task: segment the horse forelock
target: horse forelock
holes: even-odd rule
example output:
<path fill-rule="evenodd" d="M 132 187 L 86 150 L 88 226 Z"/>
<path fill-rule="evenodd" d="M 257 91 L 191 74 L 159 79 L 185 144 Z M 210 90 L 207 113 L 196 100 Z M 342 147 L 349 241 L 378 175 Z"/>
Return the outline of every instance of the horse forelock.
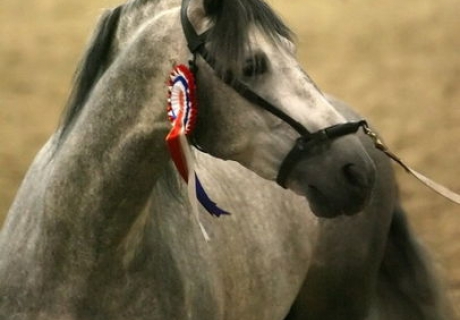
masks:
<path fill-rule="evenodd" d="M 242 66 L 246 59 L 246 51 L 252 49 L 249 36 L 250 28 L 255 26 L 275 45 L 279 45 L 282 43 L 281 39 L 293 40 L 293 34 L 278 15 L 264 1 L 258 0 L 220 0 L 218 5 L 212 5 L 212 11 L 207 13 L 214 25 L 208 35 L 207 39 L 210 43 L 209 52 L 214 59 L 216 64 L 215 67 L 219 72 L 224 73 L 230 70 L 235 66 Z M 210 4 L 217 1 L 208 1 Z"/>

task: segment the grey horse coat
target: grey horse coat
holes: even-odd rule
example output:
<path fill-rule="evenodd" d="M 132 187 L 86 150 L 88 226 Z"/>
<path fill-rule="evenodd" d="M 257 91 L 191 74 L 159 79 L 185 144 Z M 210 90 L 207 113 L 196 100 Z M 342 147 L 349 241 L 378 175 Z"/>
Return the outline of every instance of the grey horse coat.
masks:
<path fill-rule="evenodd" d="M 380 316 L 394 319 L 442 319 L 442 304 L 426 264 L 407 229 L 398 203 L 396 185 L 390 164 L 362 134 L 359 139 L 375 164 L 376 178 L 372 197 L 360 214 L 328 220 L 318 219 L 312 212 L 306 198 L 281 188 L 255 170 L 250 170 L 233 161 L 225 161 L 197 151 L 198 174 L 214 200 L 233 214 L 219 219 L 202 214 L 202 221 L 211 238 L 210 242 L 205 241 L 189 207 L 186 188 L 173 167 L 164 142 L 169 129 L 165 108 L 165 77 L 172 66 L 188 55 L 181 37 L 177 1 L 130 1 L 123 7 L 104 15 L 81 68 L 86 75 L 72 95 L 76 108 L 69 108 L 59 130 L 53 135 L 35 158 L 14 201 L 0 236 L 0 319 L 18 320 L 175 319 L 269 320 L 292 319 L 362 319 Z M 337 101 L 332 102 L 344 119 L 352 120 L 358 118 L 350 109 Z M 411 269 L 404 270 L 404 263 L 411 263 Z M 416 293 L 421 287 L 424 291 L 422 296 Z M 237 142 L 226 146 L 237 148 Z"/>

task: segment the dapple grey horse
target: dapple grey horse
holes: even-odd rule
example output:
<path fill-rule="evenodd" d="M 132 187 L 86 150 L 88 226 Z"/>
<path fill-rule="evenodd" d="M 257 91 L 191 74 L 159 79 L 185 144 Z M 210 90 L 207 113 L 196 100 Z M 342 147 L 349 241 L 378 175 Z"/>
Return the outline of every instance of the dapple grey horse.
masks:
<path fill-rule="evenodd" d="M 244 98 L 224 78 L 229 75 L 312 132 L 361 119 L 346 106 L 322 94 L 296 62 L 290 31 L 264 2 L 257 0 L 192 0 L 185 10 L 187 18 L 198 35 L 207 31 L 205 45 L 215 64 L 211 65 L 200 56 L 196 56 L 198 93 L 200 110 L 194 142 L 203 152 L 195 151 L 198 174 L 214 200 L 232 214 L 221 218 L 210 217 L 201 209 L 201 220 L 211 239 L 206 242 L 190 210 L 187 188 L 174 168 L 164 140 L 171 127 L 166 114 L 167 79 L 172 66 L 186 63 L 192 56 L 181 23 L 181 3 L 169 0 L 133 0 L 104 14 L 78 71 L 74 88 L 60 126 L 35 158 L 12 205 L 0 237 L 0 319 L 18 320 L 129 319 L 265 320 L 330 319 L 446 319 L 447 310 L 428 263 L 409 230 L 399 203 L 394 176 L 389 162 L 363 133 L 349 134 L 314 146 L 316 150 L 298 159 L 289 170 L 285 189 L 275 184 L 279 169 L 299 135 L 284 121 Z"/>

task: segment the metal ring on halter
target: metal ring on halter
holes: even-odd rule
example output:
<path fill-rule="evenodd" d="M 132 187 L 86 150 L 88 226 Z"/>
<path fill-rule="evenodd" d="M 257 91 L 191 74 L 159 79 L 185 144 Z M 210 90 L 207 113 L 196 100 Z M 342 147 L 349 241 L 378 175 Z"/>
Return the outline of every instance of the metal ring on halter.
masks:
<path fill-rule="evenodd" d="M 215 60 L 210 55 L 205 46 L 207 35 L 209 30 L 202 34 L 198 35 L 188 18 L 187 11 L 190 0 L 183 0 L 181 10 L 181 22 L 188 47 L 195 58 L 198 53 L 216 73 L 222 81 L 231 87 L 243 97 L 252 103 L 259 106 L 285 122 L 297 132 L 300 136 L 291 150 L 281 164 L 276 181 L 281 186 L 286 188 L 287 179 L 293 167 L 305 153 L 306 148 L 314 144 L 322 143 L 347 135 L 355 133 L 362 127 L 367 126 L 366 120 L 362 120 L 354 122 L 349 122 L 332 126 L 312 133 L 300 123 L 253 91 L 245 84 L 237 79 L 229 79 L 217 73 L 215 67 Z M 191 65 L 192 72 L 197 72 L 196 64 Z"/>

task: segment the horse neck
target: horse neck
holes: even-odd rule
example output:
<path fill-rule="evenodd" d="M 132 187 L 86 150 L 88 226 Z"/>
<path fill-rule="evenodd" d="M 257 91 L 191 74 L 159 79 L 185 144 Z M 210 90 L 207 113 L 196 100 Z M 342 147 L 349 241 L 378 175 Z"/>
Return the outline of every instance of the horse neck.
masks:
<path fill-rule="evenodd" d="M 131 36 L 145 23 L 149 21 L 149 20 L 165 11 L 180 5 L 180 0 L 130 0 L 123 7 L 124 13 L 120 20 L 117 35 L 117 37 L 120 43 L 125 43 L 129 41 Z"/>
<path fill-rule="evenodd" d="M 95 269 L 110 266 L 118 267 L 120 259 L 124 259 L 122 248 L 129 237 L 140 217 L 149 203 L 149 199 L 165 172 L 170 170 L 170 159 L 164 140 L 170 128 L 166 112 L 167 78 L 173 64 L 186 60 L 187 52 L 185 42 L 181 43 L 179 16 L 178 10 L 145 24 L 142 30 L 133 35 L 131 41 L 117 51 L 107 69 L 95 83 L 85 103 L 67 128 L 65 137 L 60 141 L 58 132 L 51 138 L 32 164 L 18 192 L 0 236 L 0 256 L 9 258 L 0 261 L 0 295 L 7 291 L 14 297 L 25 298 L 14 304 L 30 303 L 30 299 L 36 299 L 38 305 L 43 301 L 60 301 L 57 305 L 65 305 L 67 297 L 77 296 L 86 290 L 86 279 Z M 13 292 L 14 288 L 22 288 L 21 292 Z"/>
<path fill-rule="evenodd" d="M 112 245 L 123 238 L 144 207 L 156 182 L 168 166 L 170 160 L 164 140 L 170 128 L 166 112 L 167 77 L 173 64 L 186 59 L 186 48 L 179 50 L 172 45 L 165 45 L 163 41 L 174 44 L 180 30 L 177 11 L 144 27 L 125 48 L 121 48 L 108 69 L 92 89 L 87 101 L 68 131 L 64 140 L 54 153 L 52 159 L 37 158 L 23 184 L 10 213 L 11 230 L 21 230 L 20 224 L 27 224 L 27 228 L 40 228 L 22 218 L 14 219 L 27 212 L 29 217 L 44 217 L 41 225 L 46 227 L 47 242 L 56 246 L 62 242 L 79 244 L 91 248 Z"/>

